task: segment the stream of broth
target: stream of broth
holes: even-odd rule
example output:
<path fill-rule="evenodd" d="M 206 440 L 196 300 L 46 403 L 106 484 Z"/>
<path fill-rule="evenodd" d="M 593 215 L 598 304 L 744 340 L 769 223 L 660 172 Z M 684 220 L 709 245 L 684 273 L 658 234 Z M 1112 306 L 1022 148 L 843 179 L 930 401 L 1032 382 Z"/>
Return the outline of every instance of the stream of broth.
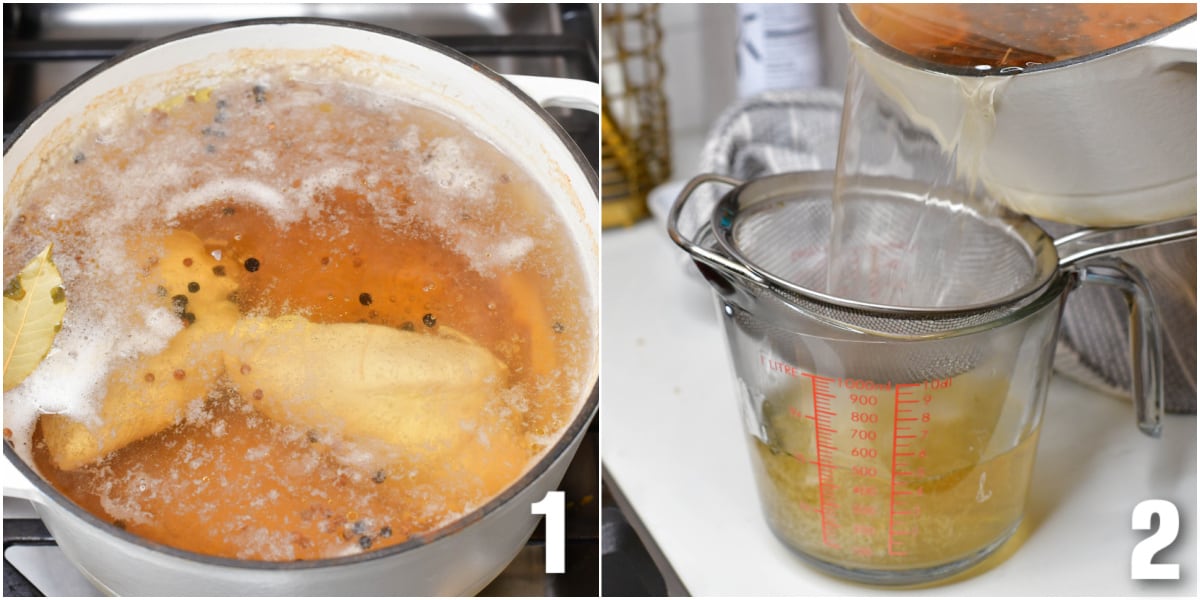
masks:
<path fill-rule="evenodd" d="M 969 78 L 957 86 L 924 90 L 947 95 L 938 102 L 903 97 L 919 91 L 897 91 L 889 78 L 903 79 L 903 70 L 879 69 L 891 59 L 880 59 L 874 50 L 864 50 L 861 56 L 852 52 L 847 79 L 831 215 L 827 290 L 843 298 L 886 305 L 944 307 L 944 298 L 958 297 L 957 279 L 946 276 L 943 266 L 969 251 L 972 213 L 994 214 L 1006 199 L 992 196 L 982 160 L 993 136 L 999 97 L 1012 77 Z M 1108 50 L 1146 37 L 1197 14 L 1194 4 L 916 4 L 853 4 L 850 11 L 865 29 L 884 43 L 908 55 L 937 64 L 978 69 L 982 73 L 1011 73 L 1027 67 L 1068 60 Z M 929 198 L 937 198 L 937 188 L 960 188 L 971 210 L 959 213 L 950 226 L 932 226 L 922 218 L 907 236 L 908 243 L 884 244 L 874 232 L 890 226 L 882 216 L 878 222 L 852 222 L 848 205 L 856 176 L 864 173 L 897 175 L 929 183 Z M 915 114 L 921 106 L 937 106 L 947 114 Z M 929 211 L 942 210 L 938 202 L 927 202 Z M 980 296 L 968 304 L 992 301 Z"/>
<path fill-rule="evenodd" d="M 847 392 L 832 400 L 837 409 L 829 419 L 842 419 L 823 457 L 814 427 L 817 418 L 796 408 L 812 405 L 812 398 L 801 391 L 770 397 L 764 402 L 762 434 L 751 437 L 752 461 L 767 520 L 774 532 L 790 546 L 807 555 L 846 569 L 898 570 L 935 568 L 970 558 L 1009 536 L 1022 518 L 1039 432 L 1036 427 L 1018 436 L 998 425 L 1000 412 L 1008 402 L 1008 383 L 981 371 L 955 374 L 953 387 L 931 393 L 932 408 L 925 407 L 911 467 L 897 467 L 898 416 L 892 409 L 857 413 L 870 418 L 869 424 L 845 421 L 858 410 Z M 852 56 L 847 82 L 831 220 L 826 289 L 846 299 L 904 306 L 937 306 L 945 288 L 962 282 L 945 276 L 944 266 L 976 243 L 953 220 L 921 219 L 908 235 L 908 243 L 868 245 L 879 237 L 871 229 L 895 226 L 881 202 L 877 222 L 848 222 L 847 202 L 858 199 L 844 192 L 859 173 L 921 174 L 930 191 L 960 183 L 976 207 L 993 208 L 976 180 L 980 141 L 990 138 L 994 124 L 993 92 L 1009 78 L 979 78 L 977 88 L 964 83 L 942 106 L 964 106 L 962 120 L 936 140 L 918 130 L 935 115 L 901 115 L 913 110 L 891 87 L 884 90 L 858 56 Z M 990 72 L 1068 60 L 1130 43 L 1197 14 L 1195 4 L 854 4 L 850 9 L 866 30 L 895 49 L 932 63 Z M 925 214 L 947 209 L 930 201 Z M 836 468 L 836 486 L 827 480 Z M 926 221 L 949 225 L 928 228 Z M 1003 444 L 988 442 L 995 435 Z"/>
<path fill-rule="evenodd" d="M 256 560 L 297 560 L 342 556 L 397 544 L 446 524 L 512 485 L 573 416 L 595 335 L 578 257 L 546 193 L 518 165 L 457 122 L 439 113 L 385 97 L 314 67 L 299 75 L 280 67 L 265 68 L 253 78 L 184 93 L 149 110 L 132 110 L 121 121 L 84 128 L 71 145 L 50 154 L 49 169 L 13 201 L 22 211 L 5 228 L 6 277 L 51 241 L 68 293 L 69 310 L 52 354 L 24 384 L 5 396 L 6 433 L 18 447 L 27 444 L 39 470 L 57 489 L 100 518 L 154 541 L 204 554 Z M 178 231 L 194 234 L 237 290 L 232 298 L 242 316 L 302 316 L 315 323 L 366 323 L 432 336 L 454 332 L 489 350 L 506 367 L 506 384 L 464 428 L 471 441 L 451 452 L 389 447 L 344 435 L 337 427 L 307 428 L 266 418 L 224 375 L 213 375 L 173 426 L 78 469 L 60 470 L 49 453 L 39 427 L 20 428 L 22 411 L 62 412 L 96 427 L 105 375 L 163 347 L 186 323 L 158 328 L 165 300 L 138 279 L 166 255 L 160 241 Z M 320 348 L 302 359 L 317 372 L 327 360 Z"/>

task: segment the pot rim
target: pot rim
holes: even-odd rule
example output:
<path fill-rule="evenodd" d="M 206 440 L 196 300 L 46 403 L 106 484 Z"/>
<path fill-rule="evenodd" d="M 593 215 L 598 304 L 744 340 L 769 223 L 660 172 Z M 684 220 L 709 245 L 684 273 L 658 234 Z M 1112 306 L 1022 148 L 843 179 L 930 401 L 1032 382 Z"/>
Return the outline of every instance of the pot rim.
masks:
<path fill-rule="evenodd" d="M 838 6 L 839 21 L 849 37 L 865 45 L 871 50 L 892 61 L 904 66 L 931 73 L 964 77 L 984 77 L 1009 76 L 1045 72 L 1073 66 L 1119 53 L 1148 43 L 1175 31 L 1197 20 L 1196 14 L 1157 31 L 1121 45 L 1069 59 L 1022 67 L 1009 67 L 998 69 L 982 69 L 946 65 L 915 57 L 888 44 L 866 29 L 854 14 L 851 4 L 843 3 Z"/>
<path fill-rule="evenodd" d="M 4 456 L 33 484 L 42 495 L 86 523 L 120 539 L 146 549 L 190 561 L 228 568 L 254 570 L 297 571 L 346 566 L 389 557 L 437 542 L 489 516 L 520 494 L 562 457 L 576 438 L 583 436 L 587 425 L 598 411 L 597 382 L 592 380 L 592 386 L 569 425 L 561 431 L 559 439 L 518 479 L 482 506 L 435 530 L 414 536 L 402 543 L 345 557 L 284 562 L 236 559 L 202 554 L 161 544 L 123 530 L 86 511 L 47 482 L 29 465 L 17 455 L 10 441 L 4 444 Z M 264 26 L 312 25 L 353 29 L 397 39 L 444 55 L 472 68 L 474 72 L 499 84 L 536 114 L 559 139 L 586 178 L 593 193 L 598 193 L 598 176 L 587 161 L 582 151 L 549 113 L 515 85 L 488 67 L 454 49 L 425 38 L 394 29 L 348 20 L 308 17 L 278 17 L 237 20 L 198 27 L 136 45 L 87 71 L 56 92 L 21 122 L 3 144 L 3 151 L 6 156 L 13 144 L 48 110 L 84 83 L 116 65 L 158 47 L 181 40 L 236 28 Z"/>

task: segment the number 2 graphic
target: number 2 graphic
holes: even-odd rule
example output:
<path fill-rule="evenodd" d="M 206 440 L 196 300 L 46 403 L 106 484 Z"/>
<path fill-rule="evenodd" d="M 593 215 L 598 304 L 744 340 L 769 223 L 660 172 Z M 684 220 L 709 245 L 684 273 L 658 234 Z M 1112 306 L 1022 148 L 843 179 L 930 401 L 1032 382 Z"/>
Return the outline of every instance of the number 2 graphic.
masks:
<path fill-rule="evenodd" d="M 1155 555 L 1175 541 L 1179 530 L 1179 515 L 1177 507 L 1169 501 L 1157 499 L 1143 500 L 1135 506 L 1132 515 L 1132 527 L 1136 530 L 1149 530 L 1152 526 L 1152 515 L 1159 514 L 1159 527 L 1152 535 L 1138 543 L 1133 549 L 1131 556 L 1131 578 L 1140 580 L 1149 579 L 1180 579 L 1180 566 L 1175 563 L 1154 563 L 1153 559 Z"/>

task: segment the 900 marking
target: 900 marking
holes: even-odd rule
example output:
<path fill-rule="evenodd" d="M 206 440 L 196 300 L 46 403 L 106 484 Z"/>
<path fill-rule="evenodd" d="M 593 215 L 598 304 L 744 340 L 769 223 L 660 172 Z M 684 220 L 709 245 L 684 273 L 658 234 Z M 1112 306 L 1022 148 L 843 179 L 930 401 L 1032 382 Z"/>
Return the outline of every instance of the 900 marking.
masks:
<path fill-rule="evenodd" d="M 874 396 L 854 394 L 850 394 L 851 404 L 867 406 L 874 406 L 878 404 L 878 397 Z"/>

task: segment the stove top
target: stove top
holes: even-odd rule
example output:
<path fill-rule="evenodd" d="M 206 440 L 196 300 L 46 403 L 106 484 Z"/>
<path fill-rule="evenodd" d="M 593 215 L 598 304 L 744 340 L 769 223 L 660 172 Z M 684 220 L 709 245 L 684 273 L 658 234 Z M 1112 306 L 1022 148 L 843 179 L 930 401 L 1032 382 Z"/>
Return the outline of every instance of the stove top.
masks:
<path fill-rule="evenodd" d="M 501 73 L 566 77 L 598 81 L 596 6 L 585 4 L 327 4 L 211 5 L 4 4 L 4 138 L 43 101 L 80 74 L 135 44 L 199 26 L 249 18 L 306 16 L 353 20 L 424 36 L 458 50 Z M 597 596 L 599 592 L 599 462 L 597 418 L 586 435 L 560 487 L 566 494 L 566 574 L 544 574 L 544 532 L 541 524 L 510 566 L 480 594 L 487 596 Z M 23 500 L 4 498 L 4 596 L 96 596 L 101 594 L 69 563 L 29 504 Z M 584 153 L 594 169 L 598 165 L 599 123 L 594 114 L 566 109 L 552 109 L 554 117 Z"/>

